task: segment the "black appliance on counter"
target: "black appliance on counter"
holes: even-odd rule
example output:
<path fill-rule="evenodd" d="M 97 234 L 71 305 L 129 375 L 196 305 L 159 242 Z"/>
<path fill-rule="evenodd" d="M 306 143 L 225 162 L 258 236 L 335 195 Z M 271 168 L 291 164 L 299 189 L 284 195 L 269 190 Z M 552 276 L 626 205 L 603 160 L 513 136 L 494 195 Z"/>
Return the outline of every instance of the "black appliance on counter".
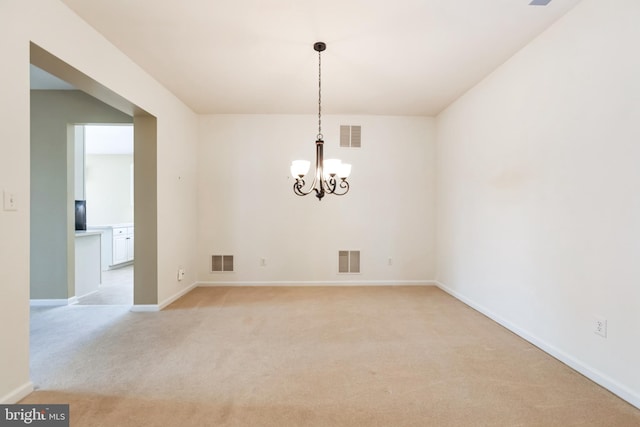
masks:
<path fill-rule="evenodd" d="M 87 225 L 86 216 L 86 200 L 75 200 L 75 231 L 86 231 L 86 223 Z"/>

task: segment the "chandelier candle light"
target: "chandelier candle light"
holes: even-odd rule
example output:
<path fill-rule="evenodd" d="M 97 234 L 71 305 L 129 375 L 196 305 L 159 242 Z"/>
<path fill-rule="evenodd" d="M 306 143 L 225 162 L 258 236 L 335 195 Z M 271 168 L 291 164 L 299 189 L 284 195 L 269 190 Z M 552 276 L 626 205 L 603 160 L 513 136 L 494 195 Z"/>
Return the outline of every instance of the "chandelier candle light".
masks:
<path fill-rule="evenodd" d="M 349 191 L 349 185 L 347 179 L 351 171 L 351 164 L 342 163 L 339 159 L 331 159 L 323 160 L 323 146 L 324 142 L 321 127 L 321 52 L 326 49 L 326 44 L 322 42 L 316 42 L 313 49 L 318 52 L 319 75 L 318 94 L 318 132 L 315 143 L 316 147 L 316 170 L 311 186 L 308 190 L 304 190 L 305 182 L 304 177 L 308 172 L 310 168 L 310 162 L 305 160 L 296 160 L 291 163 L 291 173 L 296 180 L 293 186 L 294 193 L 299 196 L 304 196 L 309 194 L 313 191 L 320 202 L 325 194 L 344 195 Z"/>

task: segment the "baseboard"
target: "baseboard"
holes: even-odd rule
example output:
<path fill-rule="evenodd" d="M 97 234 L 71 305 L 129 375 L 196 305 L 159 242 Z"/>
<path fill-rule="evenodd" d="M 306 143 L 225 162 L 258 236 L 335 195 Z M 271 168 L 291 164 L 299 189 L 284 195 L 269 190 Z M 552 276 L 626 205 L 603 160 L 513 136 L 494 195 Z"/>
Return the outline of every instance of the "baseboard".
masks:
<path fill-rule="evenodd" d="M 77 299 L 76 304 L 79 299 L 84 298 L 97 293 L 100 291 L 96 290 L 95 290 L 81 296 L 73 297 Z"/>
<path fill-rule="evenodd" d="M 133 265 L 134 265 L 134 261 L 129 261 L 114 265 L 112 265 L 108 266 L 106 271 L 108 271 L 115 270 Z"/>
<path fill-rule="evenodd" d="M 155 304 L 136 304 L 138 305 L 133 305 L 130 310 L 132 312 L 156 312 L 160 311 L 159 305 Z"/>
<path fill-rule="evenodd" d="M 190 285 L 177 293 L 174 295 L 164 300 L 163 302 L 159 304 L 159 309 L 161 310 L 163 309 L 183 296 L 198 286 L 198 282 L 195 282 Z"/>
<path fill-rule="evenodd" d="M 133 305 L 131 309 L 132 312 L 155 312 L 159 311 L 163 309 L 189 292 L 193 289 L 199 285 L 195 282 L 190 285 L 172 296 L 166 299 L 159 304 L 143 304 Z"/>
<path fill-rule="evenodd" d="M 33 382 L 27 382 L 27 383 L 9 393 L 1 398 L 0 399 L 0 404 L 14 404 L 18 402 L 27 396 L 34 391 Z"/>
<path fill-rule="evenodd" d="M 424 280 L 410 281 L 406 280 L 378 281 L 344 280 L 346 281 L 203 281 L 197 282 L 197 287 L 229 287 L 254 286 L 259 287 L 263 286 L 276 287 L 291 287 L 320 286 L 437 286 L 436 281 L 430 280 Z"/>
<path fill-rule="evenodd" d="M 575 370 L 634 406 L 640 409 L 640 394 L 620 383 L 576 358 L 564 352 L 556 347 L 537 337 L 500 316 L 490 310 L 448 287 L 439 281 L 435 281 L 436 286 L 470 307 L 488 317 L 509 330 L 558 360 Z"/>
<path fill-rule="evenodd" d="M 30 306 L 63 306 L 77 304 L 78 299 L 76 296 L 66 299 L 30 299 Z"/>

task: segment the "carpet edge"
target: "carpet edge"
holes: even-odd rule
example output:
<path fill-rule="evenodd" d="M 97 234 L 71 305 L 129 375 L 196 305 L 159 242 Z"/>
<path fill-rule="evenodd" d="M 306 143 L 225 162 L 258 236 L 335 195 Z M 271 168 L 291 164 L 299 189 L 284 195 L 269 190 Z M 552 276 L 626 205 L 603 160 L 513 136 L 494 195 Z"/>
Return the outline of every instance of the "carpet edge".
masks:
<path fill-rule="evenodd" d="M 521 328 L 481 305 L 476 303 L 470 299 L 450 288 L 441 282 L 436 280 L 435 285 L 448 294 L 494 321 L 548 354 L 591 380 L 597 384 L 608 390 L 623 400 L 637 408 L 640 409 L 640 395 L 629 388 L 590 366 Z"/>
<path fill-rule="evenodd" d="M 14 404 L 26 397 L 34 391 L 33 383 L 30 381 L 12 391 L 1 398 L 0 399 L 0 404 Z"/>

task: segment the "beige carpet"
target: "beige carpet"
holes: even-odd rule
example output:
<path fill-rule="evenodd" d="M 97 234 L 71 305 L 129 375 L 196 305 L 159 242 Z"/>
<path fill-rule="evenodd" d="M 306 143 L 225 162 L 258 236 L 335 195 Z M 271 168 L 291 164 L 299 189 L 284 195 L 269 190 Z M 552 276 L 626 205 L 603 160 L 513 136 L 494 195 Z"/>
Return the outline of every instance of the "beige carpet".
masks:
<path fill-rule="evenodd" d="M 640 411 L 435 287 L 379 287 L 247 288 L 198 288 L 160 313 L 133 313 L 121 306 L 76 306 L 32 309 L 32 378 L 38 389 L 21 403 L 70 403 L 72 426 L 530 426 L 640 426 Z"/>
<path fill-rule="evenodd" d="M 102 272 L 102 282 L 99 286 L 97 292 L 78 298 L 77 304 L 82 305 L 127 305 L 131 306 L 133 303 L 133 288 L 134 266 L 129 265 L 123 267 Z"/>

